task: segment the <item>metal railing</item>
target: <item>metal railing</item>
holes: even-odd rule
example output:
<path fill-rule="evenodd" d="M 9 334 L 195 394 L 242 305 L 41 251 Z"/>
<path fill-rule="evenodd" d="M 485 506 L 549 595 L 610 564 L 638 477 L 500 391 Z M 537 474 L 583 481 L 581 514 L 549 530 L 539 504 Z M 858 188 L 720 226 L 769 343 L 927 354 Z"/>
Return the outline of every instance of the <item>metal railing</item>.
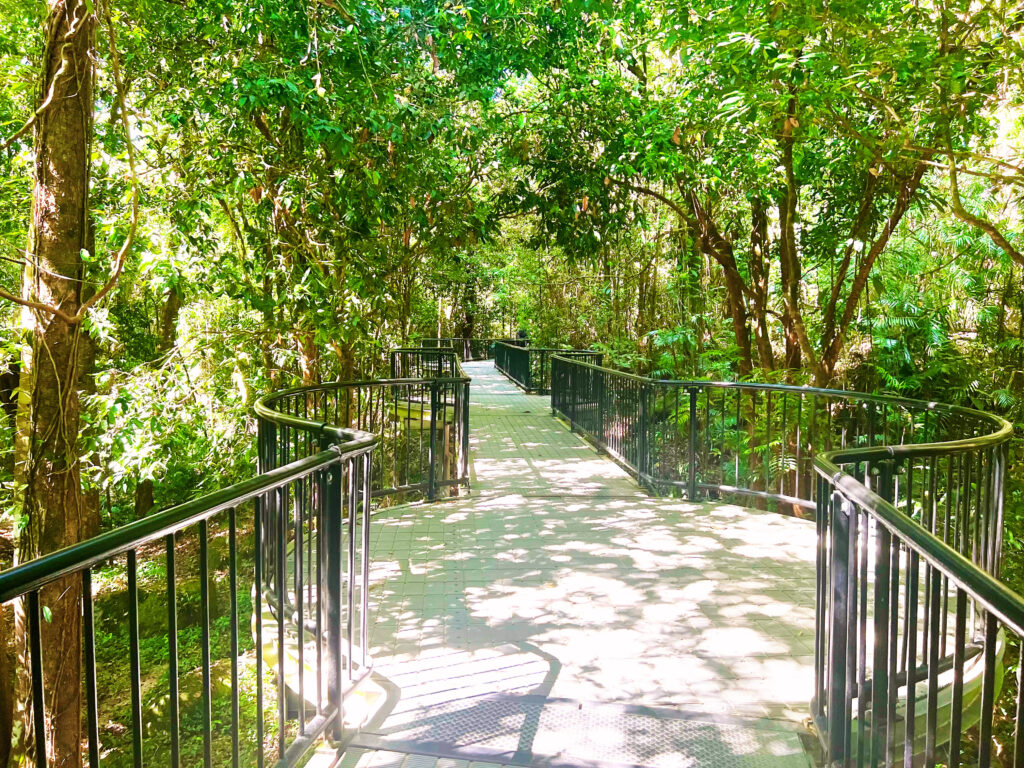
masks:
<path fill-rule="evenodd" d="M 661 381 L 614 371 L 558 355 L 552 361 L 552 409 L 593 442 L 609 452 L 654 491 L 680 493 L 691 499 L 740 496 L 783 510 L 815 510 L 818 533 L 814 695 L 812 713 L 830 765 L 960 765 L 968 752 L 982 766 L 991 765 L 997 702 L 1004 687 L 1003 659 L 1008 647 L 1019 647 L 1024 627 L 1024 599 L 998 581 L 1002 540 L 1003 476 L 1012 426 L 1000 417 L 964 408 L 884 396 L 791 386 L 698 381 Z M 1003 725 L 1013 729 L 1016 765 L 1024 762 L 1024 701 L 1015 680 L 1005 695 L 1018 694 Z"/>
<path fill-rule="evenodd" d="M 551 360 L 553 356 L 560 355 L 600 365 L 603 360 L 603 354 L 597 351 L 522 346 L 500 342 L 495 345 L 495 367 L 525 391 L 529 393 L 548 394 L 551 390 Z"/>
<path fill-rule="evenodd" d="M 390 352 L 390 375 L 392 379 L 401 378 L 466 378 L 460 364 L 461 359 L 455 349 L 443 348 L 403 348 L 395 349 Z"/>
<path fill-rule="evenodd" d="M 295 765 L 320 736 L 342 737 L 342 697 L 368 675 L 371 661 L 366 654 L 366 596 L 370 455 L 377 441 L 373 434 L 277 415 L 279 427 L 309 436 L 311 451 L 248 480 L 0 573 L 0 603 L 12 601 L 26 628 L 32 731 L 29 740 L 33 764 L 45 767 L 54 756 L 54 716 L 85 723 L 84 761 L 97 768 L 112 736 L 101 728 L 101 705 L 97 683 L 98 652 L 109 654 L 110 635 L 128 635 L 118 660 L 126 662 L 130 704 L 124 748 L 133 764 Z M 99 611 L 94 598 L 96 579 L 123 580 L 127 609 Z M 140 614 L 155 598 L 164 621 L 157 629 L 140 624 Z M 151 745 L 145 741 L 154 708 L 162 708 L 157 723 L 167 731 Z M 46 658 L 46 649 L 78 646 L 82 648 L 81 669 L 76 651 L 60 659 Z M 198 607 L 184 586 L 199 580 Z M 181 695 L 185 687 L 198 691 L 197 701 Z M 51 621 L 57 614 L 71 618 L 71 625 Z M 166 637 L 154 662 L 154 645 Z M 272 702 L 265 699 L 268 687 L 275 691 Z M 287 595 L 287 610 L 282 610 L 280 596 Z M 98 648 L 98 623 L 105 643 Z M 63 754 L 64 764 L 80 764 Z"/>
<path fill-rule="evenodd" d="M 370 675 L 368 594 L 370 514 L 384 499 L 433 498 L 447 488 L 468 483 L 468 380 L 452 350 L 399 350 L 392 359 L 405 378 L 338 383 L 280 391 L 257 401 L 259 476 L 0 573 L 0 604 L 13 601 L 26 638 L 26 703 L 33 726 L 28 740 L 35 766 L 52 764 L 56 717 L 85 720 L 84 762 L 93 768 L 119 758 L 132 764 L 298 766 L 318 738 L 344 738 L 344 698 Z M 112 715 L 98 685 L 121 659 L 127 659 L 130 703 L 120 743 L 99 724 Z M 93 592 L 114 590 L 124 584 L 125 609 L 97 604 Z M 49 657 L 47 649 L 76 647 L 81 643 L 81 666 Z"/>
<path fill-rule="evenodd" d="M 454 351 L 442 349 L 400 349 L 391 353 L 391 368 L 395 378 L 331 383 L 276 392 L 257 403 L 257 414 L 263 423 L 270 415 L 287 414 L 318 422 L 342 425 L 375 434 L 378 439 L 372 455 L 372 496 L 376 499 L 386 497 L 404 501 L 418 493 L 433 501 L 440 492 L 469 484 L 469 379 Z M 266 457 L 264 466 L 269 468 L 314 450 L 306 433 L 276 433 L 272 423 L 266 423 L 271 444 L 277 445 L 278 457 Z"/>
<path fill-rule="evenodd" d="M 995 416 L 928 404 L 926 413 L 949 418 L 945 429 L 934 431 L 923 444 L 875 446 L 825 452 L 816 457 L 818 541 L 815 655 L 815 693 L 811 709 L 829 756 L 837 763 L 875 765 L 995 764 L 997 729 L 1012 733 L 1012 746 L 1004 737 L 999 765 L 1024 765 L 1024 698 L 1019 679 L 1024 622 L 1024 599 L 999 580 L 1003 524 L 1003 481 L 1011 426 Z M 1005 675 L 1008 663 L 1017 667 L 1016 680 Z"/>
<path fill-rule="evenodd" d="M 525 346 L 527 342 L 521 339 L 509 338 L 484 338 L 451 337 L 447 338 L 426 338 L 420 339 L 421 346 L 425 348 L 450 348 L 457 352 L 463 361 L 472 361 L 493 359 L 494 347 L 496 343 L 505 343 L 516 346 Z"/>

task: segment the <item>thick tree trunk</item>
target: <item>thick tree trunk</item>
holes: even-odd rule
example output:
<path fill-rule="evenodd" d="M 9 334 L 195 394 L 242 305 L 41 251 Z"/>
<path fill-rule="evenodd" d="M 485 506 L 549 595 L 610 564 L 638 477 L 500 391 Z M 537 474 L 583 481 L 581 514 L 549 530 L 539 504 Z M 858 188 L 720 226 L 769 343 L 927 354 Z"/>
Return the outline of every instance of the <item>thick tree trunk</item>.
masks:
<path fill-rule="evenodd" d="M 262 286 L 263 290 L 263 333 L 260 340 L 260 344 L 265 376 L 272 390 L 279 388 L 279 378 L 274 359 L 273 348 L 274 331 L 277 327 L 273 308 L 275 299 L 272 281 L 269 272 L 264 274 Z M 269 247 L 267 253 L 267 263 L 270 263 Z"/>
<path fill-rule="evenodd" d="M 82 250 L 88 247 L 88 193 L 90 138 L 92 127 L 95 18 L 84 0 L 49 0 L 45 25 L 41 109 L 35 127 L 35 175 L 31 226 L 23 285 L 23 297 L 75 315 L 80 305 L 83 273 Z M 18 541 L 17 560 L 22 563 L 79 541 L 88 528 L 88 512 L 81 493 L 78 438 L 80 415 L 79 395 L 80 325 L 70 325 L 47 312 L 26 309 L 21 317 L 29 340 L 23 354 L 19 399 L 15 475 L 21 489 L 20 511 L 24 526 Z M 42 624 L 44 698 L 46 703 L 45 734 L 34 733 L 27 635 L 27 603 L 18 604 L 15 616 L 19 673 L 17 712 L 23 731 L 18 751 L 30 750 L 39 738 L 45 738 L 50 766 L 77 767 L 81 764 L 80 745 L 81 718 L 80 579 L 71 576 L 41 590 L 40 597 L 48 618 Z"/>
<path fill-rule="evenodd" d="M 689 196 L 692 218 L 698 231 L 701 250 L 709 257 L 715 260 L 723 269 L 727 293 L 727 307 L 732 322 L 739 353 L 737 364 L 738 372 L 741 378 L 749 377 L 753 369 L 753 350 L 748 323 L 748 315 L 745 297 L 746 286 L 737 266 L 731 242 L 722 236 L 710 215 L 695 193 L 691 192 Z"/>
<path fill-rule="evenodd" d="M 742 278 L 737 271 L 725 270 L 725 277 L 728 299 L 727 303 L 740 356 L 737 362 L 739 377 L 744 378 L 749 377 L 753 368 L 752 348 L 747 318 L 747 313 L 743 295 L 743 285 Z"/>
<path fill-rule="evenodd" d="M 13 611 L 10 605 L 0 606 L 0 768 L 8 768 L 13 745 L 14 713 L 15 671 L 12 642 L 13 638 Z"/>
<path fill-rule="evenodd" d="M 140 519 L 146 516 L 154 508 L 154 482 L 150 479 L 142 479 L 137 482 L 134 494 L 134 511 L 136 519 Z"/>

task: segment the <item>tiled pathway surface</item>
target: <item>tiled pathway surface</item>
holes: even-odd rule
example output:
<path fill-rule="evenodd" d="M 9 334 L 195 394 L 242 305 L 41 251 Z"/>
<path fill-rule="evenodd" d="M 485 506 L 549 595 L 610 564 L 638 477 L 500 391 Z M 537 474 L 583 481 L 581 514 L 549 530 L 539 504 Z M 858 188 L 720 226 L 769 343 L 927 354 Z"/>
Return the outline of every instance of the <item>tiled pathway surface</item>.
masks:
<path fill-rule="evenodd" d="M 731 505 L 648 498 L 622 469 L 596 452 L 550 415 L 548 397 L 523 395 L 488 363 L 470 364 L 473 485 L 470 497 L 438 504 L 396 508 L 374 518 L 372 547 L 372 650 L 388 701 L 357 743 L 382 750 L 350 753 L 348 765 L 408 768 L 466 768 L 473 759 L 504 765 L 789 766 L 808 766 L 797 733 L 811 694 L 815 534 L 813 523 Z M 421 752 L 467 760 L 463 762 L 401 752 Z"/>

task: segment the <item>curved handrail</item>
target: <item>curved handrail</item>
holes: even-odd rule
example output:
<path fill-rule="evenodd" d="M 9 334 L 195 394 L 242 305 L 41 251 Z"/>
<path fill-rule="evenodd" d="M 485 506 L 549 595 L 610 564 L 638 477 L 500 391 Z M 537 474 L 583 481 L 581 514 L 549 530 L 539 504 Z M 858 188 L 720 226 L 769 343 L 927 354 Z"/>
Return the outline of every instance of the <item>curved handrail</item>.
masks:
<path fill-rule="evenodd" d="M 785 392 L 793 394 L 828 396 L 853 401 L 893 405 L 914 405 L 927 411 L 952 413 L 975 417 L 991 422 L 995 431 L 986 437 L 1001 441 L 1013 436 L 1013 425 L 1003 417 L 988 412 L 966 407 L 891 395 L 797 385 L 708 380 L 682 380 L 660 379 L 619 371 L 583 361 L 567 359 L 563 356 L 555 355 L 564 361 L 644 384 L 653 384 L 683 389 L 697 388 L 736 389 L 754 389 L 764 392 Z M 959 441 L 942 441 L 930 444 L 913 444 L 914 447 L 937 446 Z M 882 455 L 887 446 L 874 446 L 882 452 L 876 455 Z"/>
<path fill-rule="evenodd" d="M 1007 442 L 1013 434 L 1013 425 L 1000 416 L 971 408 L 897 396 L 793 385 L 705 380 L 679 380 L 657 379 L 611 369 L 581 360 L 555 354 L 552 359 L 562 364 L 570 364 L 577 369 L 586 369 L 601 377 L 609 377 L 632 384 L 638 397 L 646 398 L 648 392 L 659 389 L 670 390 L 697 396 L 713 391 L 759 394 L 776 394 L 801 398 L 819 397 L 858 406 L 865 405 L 884 406 L 902 409 L 910 413 L 960 419 L 972 434 L 964 436 L 950 434 L 947 439 L 915 443 L 886 443 L 820 450 L 811 444 L 814 460 L 829 458 L 837 463 L 870 462 L 888 458 L 902 458 L 987 449 Z M 808 495 L 750 491 L 752 495 L 789 503 L 813 504 L 814 498 Z M 631 462 L 637 465 L 628 467 L 656 485 L 667 480 L 649 472 L 643 462 Z M 742 493 L 751 489 L 704 481 L 701 486 L 716 487 L 726 493 Z M 552 407 L 559 411 L 559 393 L 553 392 Z M 619 460 L 631 465 L 626 455 L 616 455 Z M 563 413 L 573 423 L 573 414 Z M 667 481 L 679 485 L 683 481 Z M 620 453 L 611 446 L 613 454 Z M 804 486 L 809 492 L 813 487 Z"/>
<path fill-rule="evenodd" d="M 987 610 L 991 611 L 1018 633 L 1024 634 L 1024 598 L 995 577 L 902 513 L 891 503 L 845 472 L 828 457 L 822 457 L 818 463 L 822 473 L 829 476 L 832 482 L 845 498 L 862 507 L 870 509 L 874 518 L 878 520 L 893 534 L 930 563 L 946 577 L 958 583 L 966 590 Z"/>
<path fill-rule="evenodd" d="M 284 457 L 296 457 L 310 450 L 310 442 L 298 436 L 312 434 L 330 435 L 339 426 L 353 426 L 380 435 L 374 455 L 374 498 L 392 497 L 419 491 L 432 501 L 439 489 L 469 484 L 468 457 L 468 392 L 471 379 L 464 370 L 458 355 L 448 348 L 400 348 L 391 351 L 391 370 L 399 375 L 388 378 L 367 378 L 294 387 L 264 395 L 253 406 L 261 425 L 260 456 L 262 467 L 272 467 Z"/>
<path fill-rule="evenodd" d="M 162 511 L 4 571 L 0 572 L 0 604 L 137 548 L 214 516 L 223 511 L 264 495 L 286 483 L 305 477 L 337 461 L 340 456 L 356 456 L 373 448 L 377 440 L 377 436 L 358 430 L 336 429 L 331 433 L 339 442 L 318 453 L 286 466 L 281 467 Z"/>
<path fill-rule="evenodd" d="M 287 426 L 313 432 L 322 432 L 329 437 L 342 429 L 325 422 L 308 419 L 274 409 L 275 404 L 290 396 L 314 394 L 320 392 L 330 392 L 342 389 L 379 385 L 404 385 L 424 383 L 429 380 L 413 377 L 396 377 L 392 378 L 366 379 L 301 386 L 275 391 L 257 399 L 253 407 L 255 414 L 280 426 Z M 471 383 L 471 378 L 467 375 L 451 377 L 440 377 L 433 379 L 441 383 Z"/>
<path fill-rule="evenodd" d="M 64 623 L 81 617 L 84 709 L 89 753 L 95 763 L 100 750 L 96 682 L 96 613 L 93 602 L 93 569 L 113 558 L 123 558 L 128 596 L 127 627 L 135 745 L 142 731 L 143 661 L 140 649 L 140 557 L 161 559 L 166 571 L 169 675 L 164 690 L 170 702 L 171 757 L 176 762 L 180 734 L 178 643 L 177 583 L 183 577 L 175 564 L 180 534 L 196 535 L 199 564 L 188 563 L 190 574 L 198 575 L 202 632 L 198 642 L 204 679 L 202 740 L 208 753 L 214 734 L 211 643 L 213 572 L 227 571 L 229 641 L 232 670 L 233 727 L 240 728 L 239 635 L 249 622 L 256 648 L 256 697 L 263 695 L 264 650 L 272 650 L 276 658 L 278 733 L 273 745 L 264 739 L 262 717 L 257 721 L 255 740 L 263 760 L 294 766 L 321 734 L 340 732 L 343 696 L 367 678 L 374 662 L 368 653 L 369 530 L 374 457 L 389 436 L 315 412 L 333 391 L 353 394 L 363 414 L 361 393 L 369 392 L 370 413 L 384 400 L 378 394 L 389 390 L 405 394 L 408 414 L 429 423 L 429 442 L 420 430 L 416 439 L 429 445 L 430 481 L 420 484 L 431 498 L 436 487 L 468 482 L 468 378 L 456 359 L 451 367 L 434 366 L 434 372 L 457 374 L 437 376 L 430 371 L 438 352 L 420 353 L 427 378 L 393 378 L 290 388 L 259 398 L 254 408 L 260 426 L 258 475 L 0 573 L 0 604 L 25 597 L 35 729 L 43 732 L 51 674 L 44 667 L 50 611 Z M 244 513 L 252 525 L 251 563 L 242 561 L 238 544 Z M 222 535 L 227 539 L 226 561 L 210 559 L 212 537 Z M 247 622 L 237 599 L 252 585 L 254 597 L 252 620 Z M 36 762 L 46 763 L 46 739 L 35 739 Z M 464 461 L 454 480 L 444 476 L 456 455 Z M 315 653 L 306 648 L 309 640 L 319 644 Z M 385 491 L 417 490 L 412 486 Z M 439 461 L 442 477 L 434 476 Z"/>
<path fill-rule="evenodd" d="M 162 689 L 168 698 L 171 761 L 177 762 L 185 737 L 181 731 L 180 688 L 179 646 L 201 650 L 203 679 L 201 739 L 208 755 L 215 730 L 212 716 L 211 583 L 213 571 L 226 568 L 230 602 L 227 612 L 232 678 L 232 728 L 240 729 L 239 637 L 244 620 L 237 596 L 249 583 L 262 584 L 265 563 L 260 510 L 276 504 L 275 498 L 304 493 L 303 489 L 331 486 L 328 476 L 356 475 L 377 443 L 377 436 L 361 430 L 306 424 L 325 439 L 320 450 L 253 477 L 19 565 L 0 573 L 0 604 L 23 598 L 29 641 L 26 662 L 32 673 L 33 726 L 37 734 L 44 731 L 55 681 L 46 670 L 49 613 L 64 615 L 62 631 L 70 619 L 82 646 L 80 679 L 59 678 L 60 685 L 75 685 L 84 678 L 81 700 L 86 727 L 82 735 L 92 763 L 99 761 L 99 700 L 97 690 L 97 615 L 93 592 L 93 570 L 103 563 L 124 557 L 128 608 L 124 619 L 129 637 L 128 680 L 133 702 L 132 724 L 136 750 L 141 743 L 143 698 L 142 673 L 144 662 L 140 647 L 140 556 L 161 558 L 166 571 L 168 641 L 167 681 Z M 326 690 L 317 689 L 315 705 L 300 707 L 298 715 L 288 715 L 289 692 L 283 682 L 276 690 L 280 725 L 300 719 L 303 731 L 289 739 L 283 733 L 272 746 L 263 741 L 262 718 L 256 727 L 261 759 L 294 766 L 322 734 L 340 729 L 343 661 L 349 661 L 349 688 L 366 680 L 373 661 L 364 652 L 358 674 L 352 673 L 352 639 L 347 639 L 347 657 L 339 658 L 341 643 L 325 643 L 323 651 L 309 660 L 316 680 L 329 671 L 333 675 Z M 198 562 L 189 569 L 199 578 L 202 630 L 199 648 L 178 635 L 177 581 L 182 577 L 176 566 L 177 536 L 188 533 L 198 537 Z M 249 501 L 255 505 L 252 571 L 242 565 L 238 548 L 238 514 Z M 256 697 L 263 695 L 263 641 L 285 635 L 283 617 L 277 634 L 264 627 L 259 607 L 255 606 L 251 625 L 256 647 Z M 358 500 L 335 482 L 330 497 L 316 500 L 317 514 L 340 520 L 342 508 L 355 509 Z M 326 615 L 325 636 L 342 637 L 335 601 L 315 593 L 306 607 Z M 210 525 L 220 525 L 227 537 L 229 549 L 227 564 L 213 565 L 209 559 Z M 44 737 L 35 739 L 35 763 L 47 764 L 48 742 Z M 146 546 L 164 540 L 164 556 Z M 296 573 L 292 590 L 303 592 L 302 576 Z M 283 664 L 278 666 L 278 679 L 284 681 Z"/>
<path fill-rule="evenodd" d="M 551 359 L 557 355 L 576 357 L 590 357 L 600 363 L 603 359 L 603 353 L 595 350 L 583 350 L 511 344 L 498 341 L 494 346 L 495 350 L 495 367 L 521 388 L 528 393 L 546 394 L 551 390 Z"/>
<path fill-rule="evenodd" d="M 829 764 L 878 764 L 905 760 L 934 762 L 937 747 L 959 752 L 967 729 L 976 725 L 982 765 L 992 748 L 1006 632 L 1024 639 L 1024 597 L 999 580 L 1003 510 L 1003 476 L 1013 425 L 1001 416 L 970 408 L 901 397 L 779 384 L 656 380 L 555 356 L 552 406 L 599 443 L 618 439 L 619 457 L 642 479 L 657 484 L 660 467 L 647 442 L 671 433 L 678 453 L 688 462 L 689 478 L 667 483 L 696 499 L 698 492 L 751 495 L 778 503 L 794 503 L 815 509 L 817 534 L 814 659 L 815 685 L 811 709 Z M 800 447 L 818 415 L 828 418 L 827 430 L 805 441 L 811 455 L 796 459 L 795 476 L 809 468 L 812 479 L 792 494 L 731 486 L 716 481 L 716 460 L 735 459 L 737 485 L 741 485 L 740 450 L 753 468 L 756 455 Z M 1015 708 L 1018 733 L 1024 728 L 1024 688 L 1019 688 Z M 968 647 L 981 648 L 971 677 L 964 674 Z M 940 676 L 947 668 L 945 703 L 938 712 Z M 659 405 L 677 418 L 656 425 Z M 782 406 L 772 413 L 771 397 Z M 696 478 L 698 468 L 712 477 Z"/>

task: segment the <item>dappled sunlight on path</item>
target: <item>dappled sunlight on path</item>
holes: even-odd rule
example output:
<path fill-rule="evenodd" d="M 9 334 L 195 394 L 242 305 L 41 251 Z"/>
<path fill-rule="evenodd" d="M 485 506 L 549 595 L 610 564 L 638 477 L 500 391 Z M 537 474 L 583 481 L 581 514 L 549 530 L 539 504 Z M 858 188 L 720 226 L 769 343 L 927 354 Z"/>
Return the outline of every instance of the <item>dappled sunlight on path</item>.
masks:
<path fill-rule="evenodd" d="M 472 378 L 471 419 L 474 472 L 471 497 L 440 504 L 395 508 L 375 518 L 372 536 L 371 600 L 376 618 L 370 637 L 381 678 L 391 691 L 388 708 L 369 729 L 373 736 L 487 750 L 522 752 L 524 744 L 506 742 L 529 729 L 528 755 L 552 754 L 571 701 L 595 723 L 610 716 L 623 730 L 654 717 L 627 708 L 656 707 L 669 755 L 696 725 L 719 734 L 724 717 L 762 718 L 752 734 L 709 738 L 720 747 L 753 738 L 759 754 L 777 754 L 785 765 L 806 765 L 795 731 L 811 697 L 812 679 L 815 532 L 813 523 L 731 505 L 648 498 L 619 466 L 603 457 L 549 415 L 548 398 L 523 395 L 485 364 L 466 365 Z M 638 738 L 633 746 L 620 744 L 588 759 L 656 766 L 665 762 Z M 574 742 L 573 754 L 597 748 Z"/>

